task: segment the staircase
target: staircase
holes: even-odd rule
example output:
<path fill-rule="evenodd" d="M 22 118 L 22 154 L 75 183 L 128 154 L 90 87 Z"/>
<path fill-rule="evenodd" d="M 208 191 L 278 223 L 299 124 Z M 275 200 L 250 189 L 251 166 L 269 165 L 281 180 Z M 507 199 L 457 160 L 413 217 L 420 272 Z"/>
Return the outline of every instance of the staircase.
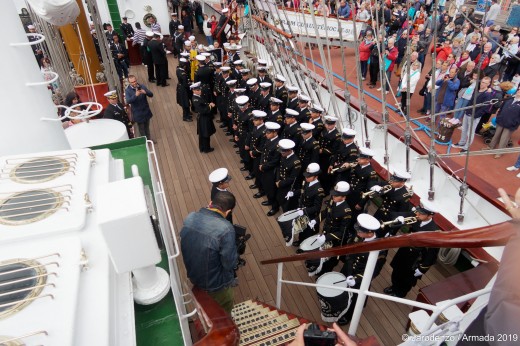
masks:
<path fill-rule="evenodd" d="M 256 301 L 249 300 L 235 305 L 232 311 L 232 318 L 239 330 L 240 334 L 240 345 L 259 346 L 271 346 L 282 345 L 292 341 L 295 337 L 297 328 L 303 323 L 309 323 L 307 321 L 263 303 Z"/>

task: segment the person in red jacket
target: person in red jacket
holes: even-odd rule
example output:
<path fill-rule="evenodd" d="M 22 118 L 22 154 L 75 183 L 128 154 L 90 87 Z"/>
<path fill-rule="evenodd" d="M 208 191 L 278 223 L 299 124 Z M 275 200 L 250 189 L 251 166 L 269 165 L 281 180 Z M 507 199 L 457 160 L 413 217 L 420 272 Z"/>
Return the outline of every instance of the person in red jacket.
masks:
<path fill-rule="evenodd" d="M 385 50 L 385 54 L 384 59 L 386 74 L 386 84 L 385 88 L 387 94 L 390 88 L 390 81 L 392 73 L 398 54 L 398 50 L 395 46 L 395 39 L 392 37 L 387 40 L 387 47 Z M 381 81 L 381 87 L 376 90 L 381 91 L 384 82 Z"/>
<path fill-rule="evenodd" d="M 370 57 L 370 54 L 375 43 L 374 37 L 372 31 L 367 31 L 367 32 L 364 39 L 361 43 L 359 48 L 359 52 L 360 62 L 361 68 L 362 80 L 365 80 L 368 68 L 368 61 Z"/>
<path fill-rule="evenodd" d="M 437 58 L 439 60 L 445 61 L 448 60 L 448 56 L 452 53 L 451 42 L 448 38 L 436 48 Z"/>

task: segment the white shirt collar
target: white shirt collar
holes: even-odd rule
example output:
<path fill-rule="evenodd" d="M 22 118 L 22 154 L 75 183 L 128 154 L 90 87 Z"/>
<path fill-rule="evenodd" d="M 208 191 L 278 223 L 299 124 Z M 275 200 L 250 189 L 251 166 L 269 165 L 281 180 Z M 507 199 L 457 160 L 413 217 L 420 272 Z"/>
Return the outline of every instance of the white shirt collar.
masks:
<path fill-rule="evenodd" d="M 319 182 L 319 180 L 317 179 L 315 180 L 311 182 L 310 182 L 308 186 L 310 187 L 315 184 Z"/>
<path fill-rule="evenodd" d="M 336 202 L 335 205 L 337 206 L 341 205 L 344 201 L 339 201 L 341 202 Z"/>
<path fill-rule="evenodd" d="M 420 223 L 420 227 L 422 227 L 430 223 L 433 219 L 429 219 L 431 220 L 423 221 Z"/>

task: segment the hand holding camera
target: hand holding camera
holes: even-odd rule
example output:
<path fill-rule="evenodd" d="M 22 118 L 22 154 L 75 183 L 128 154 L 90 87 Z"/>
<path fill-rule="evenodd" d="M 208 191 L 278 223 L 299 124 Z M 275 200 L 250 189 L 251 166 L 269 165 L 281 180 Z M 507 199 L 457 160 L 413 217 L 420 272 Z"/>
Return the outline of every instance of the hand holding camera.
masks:
<path fill-rule="evenodd" d="M 333 328 L 322 332 L 317 324 L 310 324 L 307 325 L 301 324 L 297 331 L 295 340 L 288 345 L 290 346 L 312 346 L 316 345 L 332 346 L 336 346 L 340 345 L 345 346 L 355 346 L 358 344 L 350 338 L 336 323 L 333 323 Z"/>

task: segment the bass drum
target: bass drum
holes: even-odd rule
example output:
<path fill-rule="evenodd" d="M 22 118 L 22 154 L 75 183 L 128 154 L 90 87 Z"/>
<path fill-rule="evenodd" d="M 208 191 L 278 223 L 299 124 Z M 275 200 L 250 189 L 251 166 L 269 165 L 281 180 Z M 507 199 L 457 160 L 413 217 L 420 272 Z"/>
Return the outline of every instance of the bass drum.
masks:
<path fill-rule="evenodd" d="M 321 317 L 323 321 L 332 323 L 333 322 L 337 322 L 348 310 L 351 303 L 353 293 L 336 289 L 317 287 L 317 293 L 321 308 Z M 347 287 L 346 276 L 339 272 L 329 272 L 320 276 L 316 282 L 317 285 L 322 285 L 335 286 L 343 288 Z"/>
<path fill-rule="evenodd" d="M 292 210 L 284 213 L 277 218 L 277 222 L 282 232 L 282 234 L 286 243 L 286 247 L 292 245 L 294 237 L 297 233 L 301 232 L 301 227 L 298 226 L 303 222 L 300 221 L 307 217 L 303 216 L 299 216 L 298 210 Z"/>
<path fill-rule="evenodd" d="M 319 249 L 321 244 L 317 240 L 319 234 L 316 234 L 302 241 L 299 248 L 301 253 L 317 250 Z M 305 266 L 308 272 L 309 276 L 313 276 L 318 274 L 322 270 L 322 266 L 326 259 L 322 258 L 320 259 L 313 259 L 305 261 Z"/>

